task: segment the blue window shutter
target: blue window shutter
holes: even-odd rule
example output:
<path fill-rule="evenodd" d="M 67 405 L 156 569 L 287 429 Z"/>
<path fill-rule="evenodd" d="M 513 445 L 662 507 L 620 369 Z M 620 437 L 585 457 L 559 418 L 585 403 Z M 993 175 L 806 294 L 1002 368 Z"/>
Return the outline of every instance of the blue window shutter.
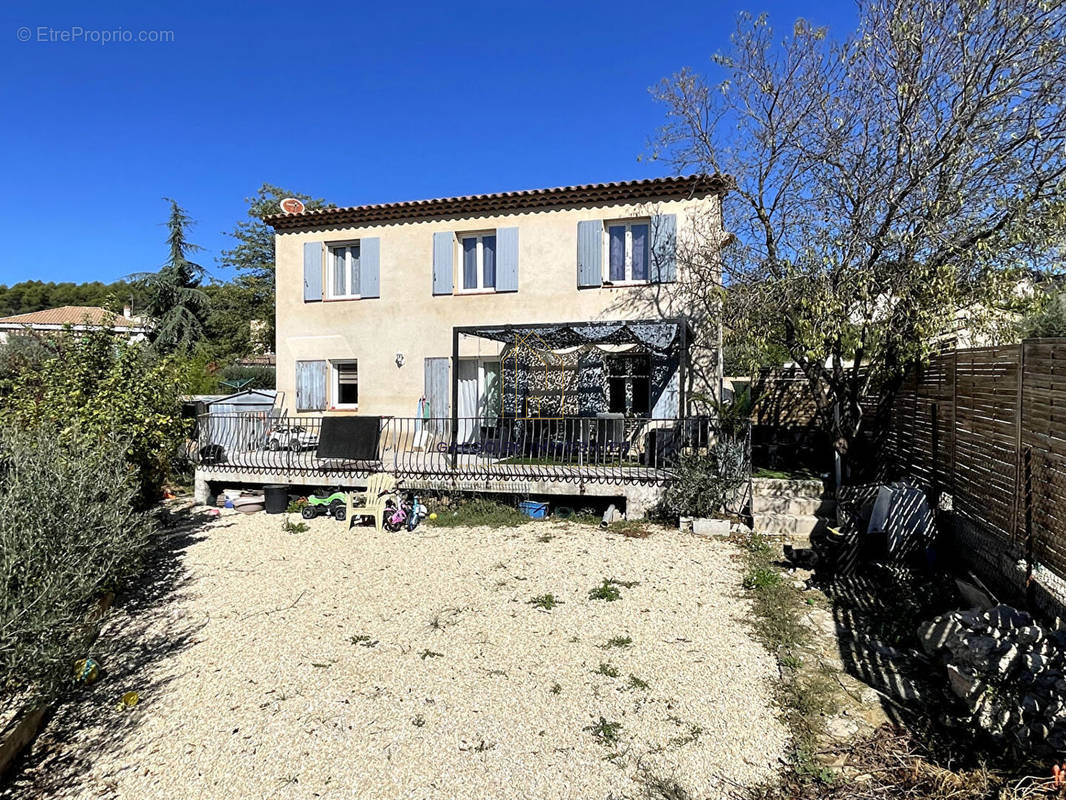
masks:
<path fill-rule="evenodd" d="M 501 292 L 518 292 L 518 252 L 519 236 L 517 227 L 497 228 L 496 237 L 497 241 L 496 260 L 496 291 Z"/>
<path fill-rule="evenodd" d="M 577 262 L 577 281 L 578 287 L 598 287 L 602 285 L 602 240 L 603 224 L 601 220 L 578 221 Z"/>
<path fill-rule="evenodd" d="M 450 358 L 446 357 L 425 357 L 424 362 L 424 395 L 429 404 L 429 414 L 433 421 L 428 427 L 432 434 L 444 436 L 450 429 L 450 424 L 441 421 L 449 416 L 449 408 L 450 386 L 448 378 Z"/>
<path fill-rule="evenodd" d="M 296 361 L 296 411 L 315 411 L 324 410 L 326 406 L 325 398 L 326 392 L 326 363 L 323 359 L 314 361 Z"/>
<path fill-rule="evenodd" d="M 453 266 L 454 234 L 450 232 L 439 232 L 433 234 L 433 295 L 451 294 L 453 290 Z"/>
<path fill-rule="evenodd" d="M 652 282 L 671 282 L 676 280 L 676 214 L 671 214 L 652 216 L 651 223 L 651 259 L 649 279 Z"/>
<path fill-rule="evenodd" d="M 652 419 L 673 419 L 679 417 L 680 381 L 680 372 L 676 368 L 654 405 Z"/>
<path fill-rule="evenodd" d="M 362 298 L 380 298 L 380 237 L 375 237 L 360 239 L 360 254 L 359 293 Z"/>
<path fill-rule="evenodd" d="M 318 242 L 305 242 L 303 248 L 304 302 L 312 302 L 321 301 L 323 297 L 322 254 L 322 244 Z"/>

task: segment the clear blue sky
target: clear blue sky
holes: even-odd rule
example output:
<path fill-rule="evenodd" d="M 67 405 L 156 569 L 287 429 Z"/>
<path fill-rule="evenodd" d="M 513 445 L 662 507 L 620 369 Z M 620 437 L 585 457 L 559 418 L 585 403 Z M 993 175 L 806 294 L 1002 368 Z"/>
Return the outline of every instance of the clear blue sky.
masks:
<path fill-rule="evenodd" d="M 667 166 L 637 160 L 663 116 L 647 87 L 684 65 L 708 70 L 712 53 L 725 47 L 737 10 L 766 11 L 782 31 L 799 15 L 843 33 L 855 24 L 852 0 L 729 0 L 725 2 L 497 2 L 491 3 L 247 2 L 229 10 L 220 2 L 49 3 L 8 0 L 0 11 L 0 169 L 0 284 L 26 280 L 109 281 L 158 266 L 165 257 L 163 196 L 175 197 L 197 221 L 191 239 L 205 248 L 200 260 L 215 276 L 226 277 L 214 262 L 236 220 L 246 214 L 244 199 L 266 181 L 346 205 L 659 176 Z M 78 27 L 85 31 L 173 31 L 172 43 L 38 41 Z"/>

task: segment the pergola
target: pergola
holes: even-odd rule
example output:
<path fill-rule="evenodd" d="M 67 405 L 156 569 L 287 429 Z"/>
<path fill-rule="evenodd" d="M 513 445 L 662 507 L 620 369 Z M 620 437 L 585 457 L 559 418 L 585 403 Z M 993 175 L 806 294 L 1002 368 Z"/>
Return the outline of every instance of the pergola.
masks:
<path fill-rule="evenodd" d="M 678 416 L 685 418 L 685 385 L 689 364 L 688 344 L 691 338 L 691 327 L 686 317 L 630 320 L 461 326 L 453 326 L 452 349 L 451 429 L 452 450 L 454 454 L 459 431 L 459 377 L 460 337 L 466 335 L 507 344 L 519 342 L 527 335 L 535 333 L 539 342 L 554 350 L 587 345 L 638 345 L 650 351 L 665 354 L 678 352 Z"/>

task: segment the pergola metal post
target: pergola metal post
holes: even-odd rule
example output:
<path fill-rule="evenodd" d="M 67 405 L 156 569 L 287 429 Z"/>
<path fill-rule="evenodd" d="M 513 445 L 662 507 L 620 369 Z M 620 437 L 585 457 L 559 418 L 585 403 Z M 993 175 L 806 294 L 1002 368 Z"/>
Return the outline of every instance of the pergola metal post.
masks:
<path fill-rule="evenodd" d="M 452 380 L 451 419 L 451 432 L 450 436 L 451 444 L 451 467 L 454 472 L 457 466 L 459 421 L 458 420 L 459 378 L 459 349 L 460 331 L 459 327 L 453 327 L 451 370 Z"/>
<path fill-rule="evenodd" d="M 679 320 L 679 344 L 680 350 L 679 369 L 679 404 L 678 413 L 679 417 L 682 421 L 687 417 L 686 384 L 689 363 L 688 340 L 688 319 L 682 316 Z"/>

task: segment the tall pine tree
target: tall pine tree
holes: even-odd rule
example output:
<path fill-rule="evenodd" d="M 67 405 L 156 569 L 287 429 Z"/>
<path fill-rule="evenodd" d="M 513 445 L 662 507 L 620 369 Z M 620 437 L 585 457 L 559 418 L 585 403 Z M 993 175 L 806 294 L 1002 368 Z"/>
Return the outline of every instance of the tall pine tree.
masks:
<path fill-rule="evenodd" d="M 147 295 L 144 310 L 151 324 L 151 338 L 156 349 L 165 353 L 179 352 L 188 354 L 204 337 L 209 305 L 207 296 L 200 286 L 206 272 L 203 267 L 189 259 L 189 255 L 203 248 L 188 241 L 187 230 L 194 222 L 174 199 L 164 198 L 171 204 L 171 213 L 167 222 L 168 234 L 169 258 L 158 272 L 142 274 L 136 277 Z"/>

